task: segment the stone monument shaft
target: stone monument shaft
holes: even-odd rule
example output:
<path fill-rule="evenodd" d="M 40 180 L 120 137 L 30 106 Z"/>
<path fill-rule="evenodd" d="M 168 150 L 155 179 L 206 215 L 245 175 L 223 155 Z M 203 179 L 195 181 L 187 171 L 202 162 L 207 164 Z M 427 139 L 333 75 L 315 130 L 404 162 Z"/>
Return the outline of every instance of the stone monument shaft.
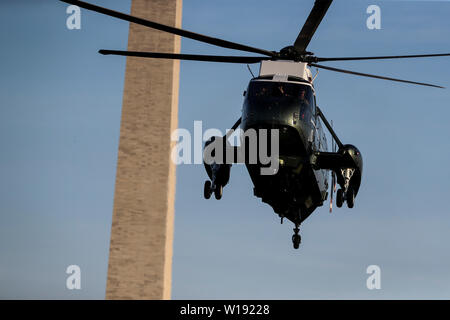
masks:
<path fill-rule="evenodd" d="M 114 202 L 106 294 L 106 299 L 170 299 L 171 291 L 172 256 L 175 194 L 175 167 L 170 158 L 172 144 L 171 134 L 178 124 L 179 61 L 173 60 L 127 57 L 118 158 Z M 142 51 L 176 53 L 180 53 L 180 38 L 171 34 L 130 23 L 128 46 L 128 51 Z M 131 15 L 168 25 L 181 28 L 182 0 L 132 0 Z"/>

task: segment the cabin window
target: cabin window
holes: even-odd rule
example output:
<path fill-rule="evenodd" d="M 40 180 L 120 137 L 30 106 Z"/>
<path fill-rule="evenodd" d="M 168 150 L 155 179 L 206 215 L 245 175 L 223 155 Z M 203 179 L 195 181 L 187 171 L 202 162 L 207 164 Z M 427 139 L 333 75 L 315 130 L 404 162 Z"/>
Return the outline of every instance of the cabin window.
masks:
<path fill-rule="evenodd" d="M 314 96 L 310 86 L 297 83 L 276 82 L 262 81 L 254 81 L 249 84 L 247 99 L 248 98 L 251 102 L 265 104 L 265 102 L 274 103 L 281 105 L 285 104 L 289 105 L 296 104 L 300 106 L 300 113 L 310 112 L 311 114 L 314 107 Z"/>

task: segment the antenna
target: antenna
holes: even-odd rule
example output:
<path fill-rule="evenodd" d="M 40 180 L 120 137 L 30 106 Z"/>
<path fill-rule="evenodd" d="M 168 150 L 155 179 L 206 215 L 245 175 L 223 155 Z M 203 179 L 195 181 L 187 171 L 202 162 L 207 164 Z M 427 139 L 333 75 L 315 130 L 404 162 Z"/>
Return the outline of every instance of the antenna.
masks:
<path fill-rule="evenodd" d="M 255 77 L 248 63 L 247 66 L 247 67 L 253 78 L 255 78 Z"/>
<path fill-rule="evenodd" d="M 313 83 L 318 75 L 319 71 L 318 67 L 317 69 L 316 67 L 316 73 L 311 82 L 312 83 Z"/>

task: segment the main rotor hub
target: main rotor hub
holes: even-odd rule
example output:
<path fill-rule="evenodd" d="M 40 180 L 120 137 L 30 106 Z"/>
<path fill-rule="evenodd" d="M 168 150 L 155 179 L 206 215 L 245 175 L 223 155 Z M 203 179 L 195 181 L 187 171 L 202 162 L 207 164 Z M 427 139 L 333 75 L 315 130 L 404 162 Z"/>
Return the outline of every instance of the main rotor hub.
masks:
<path fill-rule="evenodd" d="M 278 55 L 279 58 L 285 60 L 292 60 L 296 62 L 316 62 L 316 57 L 314 57 L 312 52 L 304 51 L 305 52 L 300 52 L 293 46 L 288 46 L 282 49 L 281 49 Z"/>

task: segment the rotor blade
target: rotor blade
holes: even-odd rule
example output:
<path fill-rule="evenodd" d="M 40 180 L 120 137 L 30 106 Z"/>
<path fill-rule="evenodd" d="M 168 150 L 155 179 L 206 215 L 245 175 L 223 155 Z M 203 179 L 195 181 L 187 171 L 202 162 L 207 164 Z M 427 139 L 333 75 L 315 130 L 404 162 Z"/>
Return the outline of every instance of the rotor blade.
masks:
<path fill-rule="evenodd" d="M 60 1 L 78 6 L 85 9 L 93 11 L 110 16 L 127 21 L 148 27 L 173 34 L 221 47 L 238 50 L 262 54 L 273 57 L 276 56 L 274 52 L 269 51 L 240 44 L 200 34 L 177 28 L 161 24 L 115 11 L 78 0 L 60 0 Z"/>
<path fill-rule="evenodd" d="M 314 62 L 333 61 L 343 61 L 364 60 L 368 60 L 389 59 L 394 59 L 413 58 L 434 57 L 446 56 L 450 56 L 450 53 L 444 53 L 440 54 L 428 54 L 414 55 L 392 56 L 384 56 L 362 57 L 348 57 L 326 58 L 320 58 L 320 57 L 313 59 L 316 61 Z"/>
<path fill-rule="evenodd" d="M 100 50 L 99 53 L 105 55 L 114 55 L 136 57 L 152 58 L 169 59 L 189 60 L 194 61 L 218 62 L 231 63 L 236 63 L 249 64 L 256 63 L 261 61 L 271 59 L 268 57 L 256 57 L 234 56 L 218 56 L 204 55 L 182 54 L 165 53 L 147 52 L 120 51 L 116 50 Z"/>
<path fill-rule="evenodd" d="M 304 53 L 312 38 L 331 4 L 333 0 L 316 0 L 312 9 L 308 17 L 297 38 L 293 46 L 298 50 L 299 53 Z"/>
<path fill-rule="evenodd" d="M 332 71 L 361 76 L 379 79 L 386 80 L 394 81 L 398 82 L 414 84 L 418 85 L 434 87 L 439 88 L 444 88 L 444 87 L 436 85 L 425 83 L 411 81 L 398 79 L 375 75 L 356 72 L 342 69 L 334 68 L 326 66 L 311 63 L 308 65 L 315 67 L 324 69 Z"/>

